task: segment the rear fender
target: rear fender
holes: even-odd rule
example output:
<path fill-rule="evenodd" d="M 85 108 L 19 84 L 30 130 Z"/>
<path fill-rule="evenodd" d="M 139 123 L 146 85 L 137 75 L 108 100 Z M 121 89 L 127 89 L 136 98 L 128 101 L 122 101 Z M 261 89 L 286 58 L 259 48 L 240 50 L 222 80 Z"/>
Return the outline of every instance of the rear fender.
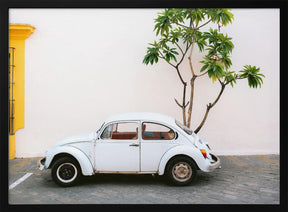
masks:
<path fill-rule="evenodd" d="M 60 154 L 68 154 L 74 157 L 78 162 L 81 168 L 83 176 L 84 175 L 93 175 L 94 173 L 93 166 L 91 162 L 85 153 L 78 149 L 72 146 L 60 146 L 53 148 L 53 150 L 46 153 L 46 158 L 44 167 L 47 169 L 49 166 L 50 168 L 51 163 L 55 157 L 56 156 Z"/>
<path fill-rule="evenodd" d="M 163 175 L 165 173 L 165 169 L 168 162 L 172 157 L 179 155 L 184 155 L 193 159 L 196 164 L 199 168 L 200 170 L 205 171 L 209 170 L 209 161 L 206 159 L 204 157 L 199 149 L 194 147 L 183 145 L 179 146 L 177 146 L 173 148 L 172 148 L 165 153 L 161 159 L 159 164 L 158 173 L 159 175 Z"/>

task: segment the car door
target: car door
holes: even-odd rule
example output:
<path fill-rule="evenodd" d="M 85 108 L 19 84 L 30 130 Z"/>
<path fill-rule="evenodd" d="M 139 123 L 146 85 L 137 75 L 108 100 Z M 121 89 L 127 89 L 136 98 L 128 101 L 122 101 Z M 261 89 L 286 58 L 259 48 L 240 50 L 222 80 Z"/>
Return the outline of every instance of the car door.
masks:
<path fill-rule="evenodd" d="M 138 132 L 139 126 L 139 122 L 135 121 L 131 122 L 116 122 L 110 123 L 106 125 L 98 138 L 96 142 L 95 149 L 95 165 L 96 171 L 101 172 L 136 172 L 140 171 L 139 154 L 139 137 Z"/>
<path fill-rule="evenodd" d="M 141 172 L 157 172 L 158 170 L 159 164 L 162 157 L 169 149 L 175 146 L 179 145 L 175 140 L 178 136 L 176 132 L 167 126 L 163 124 L 152 122 L 143 122 L 141 126 Z"/>

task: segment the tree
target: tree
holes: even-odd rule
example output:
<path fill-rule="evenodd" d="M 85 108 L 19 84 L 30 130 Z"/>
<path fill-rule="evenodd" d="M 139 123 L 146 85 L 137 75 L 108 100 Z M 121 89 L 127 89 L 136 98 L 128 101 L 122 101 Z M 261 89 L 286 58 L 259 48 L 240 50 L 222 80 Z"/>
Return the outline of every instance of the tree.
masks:
<path fill-rule="evenodd" d="M 208 116 L 210 110 L 216 105 L 223 93 L 227 85 L 233 86 L 237 80 L 243 79 L 247 79 L 249 87 L 256 88 L 262 86 L 264 74 L 259 73 L 260 69 L 255 66 L 246 65 L 239 72 L 231 71 L 230 69 L 232 62 L 230 58 L 234 46 L 232 42 L 232 38 L 220 32 L 220 28 L 232 23 L 234 17 L 230 9 L 204 9 L 191 8 L 189 9 L 166 9 L 158 14 L 158 16 L 155 20 L 155 25 L 154 30 L 159 39 L 150 44 L 142 62 L 147 65 L 150 63 L 152 65 L 156 63 L 161 59 L 174 68 L 183 86 L 182 104 L 175 97 L 175 102 L 182 110 L 183 124 L 190 129 L 193 105 L 195 80 L 206 75 L 214 82 L 218 81 L 221 88 L 218 95 L 213 102 L 206 105 L 206 111 L 202 121 L 193 132 L 198 133 L 204 124 Z M 179 66 L 184 60 L 188 60 L 191 74 L 190 83 L 191 88 L 189 101 L 186 102 L 187 81 L 183 79 Z M 193 51 L 196 43 L 198 50 L 204 54 L 202 62 L 204 64 L 200 70 L 195 70 L 192 61 Z M 211 22 L 218 25 L 218 29 L 214 29 L 210 28 L 209 31 L 202 32 L 201 28 Z M 185 111 L 188 106 L 188 112 Z"/>

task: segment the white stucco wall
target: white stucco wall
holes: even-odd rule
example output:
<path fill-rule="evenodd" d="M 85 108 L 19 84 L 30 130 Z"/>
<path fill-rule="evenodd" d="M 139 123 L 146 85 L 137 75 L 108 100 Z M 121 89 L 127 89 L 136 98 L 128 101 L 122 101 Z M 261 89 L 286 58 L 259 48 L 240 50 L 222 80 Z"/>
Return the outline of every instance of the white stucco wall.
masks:
<path fill-rule="evenodd" d="M 142 64 L 147 45 L 155 39 L 154 26 L 154 19 L 160 10 L 156 9 L 9 9 L 9 23 L 20 23 L 34 25 L 37 29 L 26 41 L 25 88 L 25 128 L 16 132 L 16 157 L 33 157 L 40 156 L 59 139 L 75 134 L 97 129 L 109 115 L 120 112 L 139 111 L 158 112 L 172 116 L 182 121 L 182 114 L 180 108 L 174 103 L 174 96 L 181 101 L 182 91 L 182 86 L 174 69 L 162 61 L 152 67 Z M 222 155 L 226 154 L 279 154 L 279 9 L 233 9 L 234 21 L 232 25 L 222 28 L 221 32 L 227 33 L 232 37 L 235 46 L 232 57 L 233 66 L 232 70 L 239 70 L 244 65 L 249 64 L 261 67 L 261 72 L 266 76 L 262 89 L 250 89 L 246 80 L 240 81 L 233 88 L 227 87 L 222 97 L 215 107 L 211 109 L 209 116 L 199 135 L 209 142 L 215 153 Z M 216 83 L 212 84 L 208 77 L 204 77 L 196 81 L 195 100 L 192 121 L 192 128 L 196 128 L 202 119 L 208 102 L 214 101 L 221 87 Z M 195 51 L 194 65 L 199 71 L 201 55 Z M 188 71 L 184 75 L 187 81 L 190 77 Z M 188 60 L 181 67 L 188 67 Z M 211 23 L 207 28 L 216 26 Z"/>

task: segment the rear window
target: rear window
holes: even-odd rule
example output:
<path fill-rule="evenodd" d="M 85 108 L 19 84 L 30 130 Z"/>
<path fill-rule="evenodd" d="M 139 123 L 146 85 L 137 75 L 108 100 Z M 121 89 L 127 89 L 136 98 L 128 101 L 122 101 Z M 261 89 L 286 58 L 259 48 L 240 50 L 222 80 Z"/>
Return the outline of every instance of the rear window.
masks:
<path fill-rule="evenodd" d="M 177 125 L 178 126 L 185 132 L 190 135 L 192 134 L 192 130 L 190 130 L 187 126 L 183 125 L 180 121 L 176 120 L 175 121 L 175 122 Z"/>
<path fill-rule="evenodd" d="M 171 129 L 168 127 L 161 124 L 154 123 L 148 122 L 144 122 L 142 125 L 142 138 L 145 140 L 171 140 L 175 138 L 175 132 Z"/>

